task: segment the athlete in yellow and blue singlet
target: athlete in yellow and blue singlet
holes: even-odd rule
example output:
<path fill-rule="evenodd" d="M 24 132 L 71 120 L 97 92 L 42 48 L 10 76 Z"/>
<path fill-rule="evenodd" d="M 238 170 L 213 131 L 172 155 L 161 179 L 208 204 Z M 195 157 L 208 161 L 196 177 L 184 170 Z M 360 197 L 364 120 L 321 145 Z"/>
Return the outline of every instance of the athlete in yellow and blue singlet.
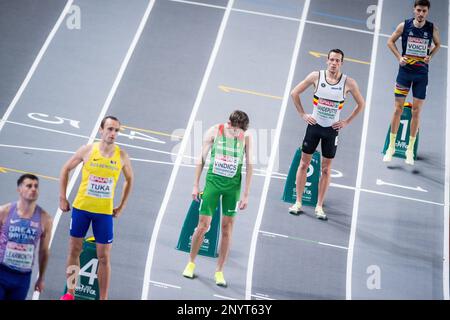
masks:
<path fill-rule="evenodd" d="M 62 211 L 70 211 L 70 206 L 66 196 L 69 173 L 79 164 L 83 163 L 81 182 L 73 206 L 70 229 L 71 240 L 67 262 L 67 279 L 71 278 L 72 274 L 70 271 L 72 266 L 79 266 L 79 258 L 82 248 L 84 239 L 91 223 L 96 244 L 99 261 L 98 278 L 100 290 L 100 299 L 107 299 L 110 274 L 110 252 L 113 239 L 113 218 L 119 217 L 124 208 L 129 196 L 133 179 L 133 174 L 130 161 L 127 154 L 114 143 L 120 129 L 120 123 L 116 117 L 108 116 L 102 120 L 100 127 L 101 138 L 100 142 L 82 146 L 63 167 L 60 176 L 60 207 Z M 125 177 L 125 181 L 122 196 L 118 206 L 114 208 L 114 195 L 117 182 L 122 171 Z M 74 299 L 75 285 L 68 285 L 68 293 L 62 296 L 61 300 L 70 300 Z"/>

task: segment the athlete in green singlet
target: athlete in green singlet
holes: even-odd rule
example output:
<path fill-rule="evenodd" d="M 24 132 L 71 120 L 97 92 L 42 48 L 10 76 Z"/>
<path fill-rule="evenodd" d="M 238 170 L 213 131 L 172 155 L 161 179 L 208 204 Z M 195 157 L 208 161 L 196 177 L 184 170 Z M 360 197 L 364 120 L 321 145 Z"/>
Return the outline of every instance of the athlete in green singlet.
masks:
<path fill-rule="evenodd" d="M 226 287 L 226 282 L 223 273 L 223 267 L 229 251 L 234 220 L 238 208 L 243 211 L 247 206 L 253 167 L 251 162 L 252 138 L 246 131 L 249 123 L 249 118 L 245 112 L 236 110 L 230 115 L 229 120 L 226 124 L 218 124 L 210 128 L 207 132 L 203 144 L 201 156 L 197 165 L 192 196 L 194 200 L 199 200 L 199 181 L 208 154 L 211 149 L 211 158 L 200 206 L 200 215 L 198 225 L 193 235 L 189 262 L 182 275 L 188 278 L 194 278 L 195 260 L 206 233 L 209 229 L 213 214 L 218 204 L 219 199 L 221 199 L 222 217 L 220 249 L 215 275 L 215 280 L 217 285 Z M 246 160 L 246 181 L 243 197 L 240 201 L 241 185 L 241 172 L 244 155 Z"/>

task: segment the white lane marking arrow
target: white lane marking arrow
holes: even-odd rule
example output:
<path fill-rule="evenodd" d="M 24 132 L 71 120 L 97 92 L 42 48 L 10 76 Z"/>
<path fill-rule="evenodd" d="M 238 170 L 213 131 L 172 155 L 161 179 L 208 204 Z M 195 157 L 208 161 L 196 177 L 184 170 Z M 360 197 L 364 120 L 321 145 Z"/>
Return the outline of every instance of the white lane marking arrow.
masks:
<path fill-rule="evenodd" d="M 424 189 L 419 186 L 415 187 L 411 187 L 385 182 L 383 180 L 379 179 L 377 179 L 376 184 L 379 185 L 385 185 L 392 186 L 405 189 L 422 192 L 428 192 L 428 191 Z"/>

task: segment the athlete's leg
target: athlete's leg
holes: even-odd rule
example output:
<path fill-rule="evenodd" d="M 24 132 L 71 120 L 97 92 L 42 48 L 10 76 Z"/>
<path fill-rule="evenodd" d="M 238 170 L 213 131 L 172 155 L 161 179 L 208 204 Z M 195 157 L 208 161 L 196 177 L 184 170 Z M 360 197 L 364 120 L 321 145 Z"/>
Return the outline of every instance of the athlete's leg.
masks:
<path fill-rule="evenodd" d="M 322 161 L 321 176 L 319 182 L 318 199 L 317 206 L 322 207 L 323 205 L 324 199 L 330 183 L 331 177 L 331 164 L 333 159 L 331 158 L 322 157 Z"/>
<path fill-rule="evenodd" d="M 197 256 L 205 235 L 208 231 L 210 227 L 212 216 L 206 215 L 200 215 L 199 217 L 199 221 L 197 226 L 192 237 L 191 249 L 190 254 L 190 263 L 194 263 L 195 259 Z"/>
<path fill-rule="evenodd" d="M 394 113 L 391 120 L 391 134 L 394 134 L 394 143 L 393 147 L 395 147 L 395 138 L 397 134 L 399 127 L 400 122 L 402 113 L 403 113 L 403 107 L 406 99 L 406 95 L 402 97 L 397 97 L 395 98 L 394 109 Z"/>
<path fill-rule="evenodd" d="M 232 216 L 222 215 L 221 231 L 221 235 L 219 255 L 217 263 L 216 272 L 222 272 L 224 264 L 228 256 L 231 244 L 232 234 L 234 223 L 234 217 Z"/>
<path fill-rule="evenodd" d="M 66 264 L 67 292 L 74 296 L 75 290 L 79 272 L 80 268 L 80 262 L 79 258 L 82 251 L 83 244 L 83 240 L 86 234 L 90 224 L 91 220 L 89 213 L 85 211 L 79 210 L 73 207 L 70 226 L 70 230 L 69 251 Z"/>
<path fill-rule="evenodd" d="M 113 219 L 112 215 L 102 214 L 92 214 L 92 226 L 93 232 L 96 242 L 97 256 L 99 264 L 98 269 L 98 278 L 100 294 L 100 300 L 107 300 L 109 287 L 111 270 L 110 255 L 113 239 Z"/>
<path fill-rule="evenodd" d="M 409 93 L 412 84 L 413 76 L 412 74 L 407 72 L 400 67 L 396 80 L 395 91 L 394 89 L 395 98 L 394 109 L 394 113 L 391 120 L 391 137 L 390 144 L 389 148 L 393 147 L 395 148 L 395 138 L 398 131 L 399 126 L 404 104 L 407 96 Z M 395 135 L 393 140 L 394 142 L 392 142 L 392 135 Z"/>
<path fill-rule="evenodd" d="M 296 188 L 297 198 L 296 202 L 293 206 L 289 208 L 289 212 L 292 213 L 297 214 L 301 212 L 301 205 L 302 197 L 304 190 L 307 178 L 307 171 L 309 167 L 312 157 L 320 141 L 320 130 L 324 129 L 317 124 L 315 125 L 308 125 L 302 145 L 302 154 L 299 166 L 296 175 Z"/>
<path fill-rule="evenodd" d="M 403 107 L 407 96 L 402 97 L 397 95 L 395 99 L 394 109 L 394 113 L 391 120 L 391 129 L 389 137 L 389 144 L 384 156 L 383 159 L 384 162 L 390 162 L 395 152 L 395 144 L 398 130 L 402 113 L 403 113 Z"/>
<path fill-rule="evenodd" d="M 99 263 L 98 270 L 98 279 L 100 294 L 100 300 L 108 300 L 108 293 L 110 281 L 111 267 L 110 259 L 110 255 L 112 244 L 110 243 L 108 244 L 96 243 L 97 258 Z"/>
<path fill-rule="evenodd" d="M 10 277 L 9 272 L 8 272 L 4 270 L 0 269 L 0 301 L 6 300 L 8 295 L 7 295 L 10 282 Z M 1 269 L 1 264 L 0 267 Z"/>
<path fill-rule="evenodd" d="M 414 137 L 415 138 L 416 137 L 420 122 L 420 114 L 422 109 L 423 103 L 424 105 L 425 100 L 414 98 L 413 97 L 412 114 L 410 128 L 410 136 Z"/>
<path fill-rule="evenodd" d="M 411 87 L 412 81 L 412 75 L 401 68 L 400 68 L 397 76 L 395 90 L 394 89 L 395 96 L 394 113 L 391 119 L 391 129 L 389 139 L 389 144 L 384 156 L 383 159 L 384 162 L 390 162 L 395 151 L 395 146 L 396 138 L 399 127 L 404 104 L 407 96 Z"/>
<path fill-rule="evenodd" d="M 424 74 L 420 74 L 416 76 L 412 86 L 413 96 L 412 114 L 410 126 L 410 132 L 409 143 L 405 155 L 406 156 L 405 163 L 410 165 L 414 165 L 414 147 L 418 130 L 420 123 L 420 115 L 426 96 L 426 91 L 428 83 L 428 75 Z"/>
<path fill-rule="evenodd" d="M 307 178 L 307 171 L 308 169 L 313 155 L 304 153 L 303 152 L 297 172 L 296 177 L 296 185 L 297 201 L 301 202 L 302 197 L 304 190 Z"/>
<path fill-rule="evenodd" d="M 25 300 L 27 296 L 29 290 L 31 278 L 31 272 L 30 274 L 20 275 L 16 275 L 15 277 L 16 283 L 14 287 L 9 290 L 7 299 L 10 300 Z"/>
<path fill-rule="evenodd" d="M 69 251 L 66 264 L 67 291 L 69 294 L 74 295 L 80 268 L 80 255 L 82 251 L 83 243 L 83 238 L 77 238 L 71 236 L 69 242 Z"/>

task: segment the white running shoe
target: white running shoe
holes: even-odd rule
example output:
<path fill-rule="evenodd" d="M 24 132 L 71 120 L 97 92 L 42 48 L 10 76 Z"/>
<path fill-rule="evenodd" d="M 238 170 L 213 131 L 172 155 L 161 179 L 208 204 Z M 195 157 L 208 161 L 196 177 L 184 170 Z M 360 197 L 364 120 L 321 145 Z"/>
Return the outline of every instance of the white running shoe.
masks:
<path fill-rule="evenodd" d="M 395 152 L 395 148 L 388 148 L 386 151 L 386 152 L 383 158 L 383 162 L 390 162 L 392 159 L 393 155 Z"/>
<path fill-rule="evenodd" d="M 315 213 L 317 218 L 323 220 L 327 220 L 327 217 L 323 210 L 324 209 L 320 206 L 317 206 L 315 209 Z"/>
<path fill-rule="evenodd" d="M 302 213 L 302 206 L 301 202 L 296 202 L 295 204 L 290 207 L 289 208 L 289 213 L 296 215 L 300 215 L 298 214 Z"/>
<path fill-rule="evenodd" d="M 407 149 L 405 153 L 406 156 L 405 163 L 409 165 L 414 165 L 414 154 L 413 150 L 409 150 Z"/>

